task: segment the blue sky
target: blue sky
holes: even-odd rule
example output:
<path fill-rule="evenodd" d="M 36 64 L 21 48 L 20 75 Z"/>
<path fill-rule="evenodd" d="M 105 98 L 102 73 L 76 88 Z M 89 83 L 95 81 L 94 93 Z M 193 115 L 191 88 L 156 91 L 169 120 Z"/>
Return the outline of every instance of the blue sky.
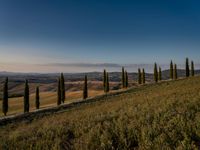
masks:
<path fill-rule="evenodd" d="M 55 0 L 0 0 L 0 62 L 12 64 L 16 63 L 31 64 L 66 63 L 105 63 L 128 64 L 153 64 L 155 61 L 162 64 L 167 63 L 172 59 L 178 63 L 184 63 L 185 57 L 189 57 L 199 64 L 200 52 L 200 1 L 196 0 L 133 0 Z"/>

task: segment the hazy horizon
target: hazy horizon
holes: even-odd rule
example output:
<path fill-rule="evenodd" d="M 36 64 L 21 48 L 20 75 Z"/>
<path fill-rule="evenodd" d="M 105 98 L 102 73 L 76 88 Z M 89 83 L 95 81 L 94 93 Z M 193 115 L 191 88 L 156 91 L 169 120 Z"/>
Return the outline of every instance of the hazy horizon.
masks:
<path fill-rule="evenodd" d="M 152 64 L 156 62 L 159 64 L 169 64 L 171 59 L 178 64 L 184 64 L 185 58 L 186 57 L 200 65 L 200 42 L 200 10 L 198 7 L 200 2 L 193 0 L 189 1 L 185 0 L 171 0 L 167 1 L 153 0 L 130 1 L 112 0 L 109 1 L 105 0 L 98 1 L 88 0 L 83 1 L 79 0 L 37 1 L 39 0 L 4 0 L 0 2 L 0 71 L 25 72 L 81 72 L 85 70 L 90 71 L 102 70 L 104 66 L 95 68 L 86 66 L 67 66 L 44 65 L 47 64 L 79 64 L 83 63 L 90 64 Z M 116 67 L 110 67 L 109 70 L 120 70 Z M 138 69 L 136 67 L 132 68 L 127 69 L 130 70 Z M 148 67 L 147 72 L 152 71 Z"/>
<path fill-rule="evenodd" d="M 61 63 L 41 64 L 27 64 L 19 63 L 14 65 L 11 63 L 9 64 L 5 63 L 1 63 L 0 66 L 0 72 L 5 72 L 26 73 L 58 73 L 62 72 L 67 73 L 73 73 L 92 72 L 102 72 L 104 68 L 105 69 L 109 72 L 120 72 L 122 66 L 129 72 L 137 72 L 138 70 L 138 68 L 144 68 L 147 74 L 148 73 L 153 73 L 154 64 L 124 64 L 104 63 L 67 63 Z M 166 70 L 169 69 L 169 64 L 156 64 L 162 68 L 162 70 Z M 185 69 L 185 64 L 177 64 L 177 69 Z M 196 70 L 200 69 L 200 64 L 195 64 L 195 68 Z"/>

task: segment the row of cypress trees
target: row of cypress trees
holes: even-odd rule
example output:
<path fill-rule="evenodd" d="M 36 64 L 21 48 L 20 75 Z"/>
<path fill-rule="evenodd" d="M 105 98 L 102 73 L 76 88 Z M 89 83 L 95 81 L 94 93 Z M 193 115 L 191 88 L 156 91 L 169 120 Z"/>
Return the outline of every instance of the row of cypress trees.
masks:
<path fill-rule="evenodd" d="M 158 75 L 157 64 L 155 62 L 154 67 L 154 81 L 157 82 L 158 82 Z M 160 70 L 160 69 L 159 68 L 159 70 Z"/>
<path fill-rule="evenodd" d="M 122 69 L 122 76 L 121 74 L 122 78 L 121 83 L 122 81 L 121 85 L 122 83 L 122 88 L 128 88 L 128 73 L 124 68 L 123 66 Z"/>
<path fill-rule="evenodd" d="M 4 84 L 3 93 L 2 108 L 2 110 L 5 116 L 7 115 L 8 109 L 8 76 L 5 80 Z M 29 106 L 30 108 L 29 104 L 30 106 L 29 101 L 29 89 L 28 80 L 25 80 L 24 96 L 24 113 L 29 112 Z M 40 103 L 39 91 L 39 87 L 37 85 L 36 90 L 36 94 L 35 103 L 36 109 L 39 109 Z"/>
<path fill-rule="evenodd" d="M 59 104 L 64 103 L 65 97 L 65 82 L 63 73 L 61 73 L 61 75 L 58 80 L 58 86 L 57 95 L 58 93 L 57 100 L 57 105 L 61 105 Z M 2 110 L 5 116 L 7 114 L 8 110 L 8 79 L 7 77 L 4 83 L 3 95 L 2 106 Z M 24 113 L 29 112 L 30 105 L 29 102 L 29 87 L 28 80 L 25 80 L 24 97 Z M 39 90 L 39 86 L 36 87 L 35 105 L 36 109 L 39 109 L 40 107 L 40 101 Z"/>
<path fill-rule="evenodd" d="M 64 102 L 66 98 L 65 93 L 65 81 L 63 73 L 62 72 L 59 78 L 58 77 L 57 98 L 57 105 L 59 105 Z M 6 78 L 4 84 L 3 92 L 2 109 L 2 110 L 5 116 L 6 115 L 8 111 L 8 78 Z M 29 89 L 28 80 L 25 80 L 24 97 L 24 113 L 29 112 Z M 107 93 L 108 93 L 110 89 L 109 82 L 109 75 L 104 68 L 103 75 L 103 84 L 104 92 Z M 189 60 L 190 59 L 186 58 L 186 77 L 193 76 L 194 76 L 194 63 L 195 62 L 191 61 L 191 72 L 190 69 L 189 64 Z M 121 80 L 122 84 L 122 88 L 127 88 L 128 86 L 128 72 L 122 66 L 122 78 Z M 157 65 L 155 62 L 154 67 L 154 81 L 157 82 L 162 80 L 162 71 L 160 66 L 158 71 L 157 66 Z M 170 79 L 177 79 L 177 66 L 175 63 L 174 65 L 172 61 L 170 63 Z M 143 67 L 142 71 L 142 73 L 140 68 L 139 67 L 138 72 L 138 84 L 145 84 L 146 81 L 145 76 L 145 71 Z M 86 74 L 84 79 L 83 94 L 83 99 L 87 99 L 88 97 L 88 89 L 87 80 L 87 76 Z M 36 109 L 39 109 L 40 107 L 40 101 L 39 90 L 39 86 L 37 86 L 36 89 L 35 105 Z"/>
<path fill-rule="evenodd" d="M 186 77 L 193 76 L 195 75 L 194 68 L 194 63 L 195 62 L 191 61 L 191 72 L 190 69 L 189 64 L 189 60 L 190 59 L 186 58 Z"/>
<path fill-rule="evenodd" d="M 185 75 L 186 77 L 193 76 L 195 75 L 194 68 L 194 63 L 195 62 L 191 61 L 191 70 L 189 64 L 189 60 L 190 59 L 186 58 L 185 68 L 186 72 L 185 71 L 186 74 Z M 177 79 L 178 78 L 177 71 L 177 66 L 175 63 L 174 66 L 172 61 L 171 59 L 170 66 L 170 79 Z"/>
<path fill-rule="evenodd" d="M 185 74 L 186 72 L 185 76 L 187 77 L 196 75 L 195 74 L 194 67 L 194 63 L 195 62 L 191 61 L 191 71 L 189 65 L 189 60 L 190 59 L 186 58 L 185 69 Z M 174 62 L 171 60 L 170 65 L 170 79 L 175 80 L 178 78 L 177 69 L 177 65 L 172 63 Z M 155 62 L 154 67 L 154 81 L 157 82 L 162 80 L 162 74 L 161 67 L 159 67 L 159 73 L 157 69 L 157 65 Z"/>
<path fill-rule="evenodd" d="M 170 79 L 174 80 L 172 79 L 176 80 L 178 78 L 177 71 L 177 65 L 172 63 L 174 62 L 171 60 L 170 65 Z"/>
<path fill-rule="evenodd" d="M 145 84 L 146 80 L 145 77 L 146 75 L 145 76 L 145 71 L 143 67 L 142 72 L 141 71 L 140 67 L 138 70 L 138 84 Z"/>

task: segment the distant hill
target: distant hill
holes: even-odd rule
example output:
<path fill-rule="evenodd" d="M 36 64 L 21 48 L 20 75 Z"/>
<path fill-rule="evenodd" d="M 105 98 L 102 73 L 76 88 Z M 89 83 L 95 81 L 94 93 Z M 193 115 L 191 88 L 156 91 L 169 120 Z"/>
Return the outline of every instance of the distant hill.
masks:
<path fill-rule="evenodd" d="M 54 83 L 58 80 L 57 79 L 60 74 L 58 73 L 51 73 L 47 74 L 37 73 L 22 73 L 4 72 L 0 72 L 0 82 L 4 81 L 5 77 L 9 77 L 9 81 L 12 82 L 18 82 L 16 83 L 24 82 L 25 79 L 28 79 L 30 83 Z M 102 72 L 88 72 L 84 73 L 64 73 L 65 79 L 65 81 L 81 81 L 83 80 L 85 75 L 88 75 L 88 79 L 92 81 L 102 81 Z M 119 82 L 121 79 L 121 72 L 110 72 L 109 75 L 111 81 Z M 131 80 L 137 80 L 137 72 L 130 72 L 128 73 L 130 81 Z M 169 70 L 163 70 L 162 73 L 163 79 L 169 79 Z M 184 77 L 185 75 L 185 70 L 179 69 L 177 70 L 178 76 L 179 77 Z M 152 81 L 153 79 L 153 74 L 151 73 L 146 73 L 147 82 L 148 81 Z M 200 70 L 195 70 L 195 74 L 200 74 Z"/>
<path fill-rule="evenodd" d="M 24 86 L 24 82 L 27 78 L 30 84 L 30 93 L 34 93 L 35 91 L 36 86 L 39 85 L 40 87 L 40 91 L 43 92 L 55 92 L 57 88 L 57 78 L 58 78 L 60 74 L 58 73 L 41 74 L 39 73 L 20 73 L 4 72 L 0 72 L 0 99 L 1 99 L 3 84 L 5 77 L 9 77 L 9 93 L 10 97 L 18 97 L 23 96 Z M 64 73 L 66 84 L 66 90 L 69 91 L 75 91 L 82 90 L 82 86 L 81 82 L 83 81 L 85 75 L 88 75 L 88 80 L 92 83 L 89 83 L 89 85 L 90 89 L 95 90 L 101 90 L 102 88 L 101 82 L 102 80 L 102 72 L 89 72 L 87 73 Z M 110 82 L 113 82 L 111 89 L 119 89 L 121 82 L 121 72 L 109 72 Z M 134 85 L 137 84 L 138 74 L 136 73 L 128 73 L 129 81 L 130 85 Z M 163 80 L 169 79 L 169 70 L 166 70 L 162 71 L 162 76 Z M 149 82 L 153 82 L 153 74 L 151 73 L 146 73 L 146 81 Z M 178 70 L 178 77 L 184 77 L 185 75 L 185 70 Z M 195 72 L 196 74 L 200 74 L 200 70 L 196 70 Z"/>

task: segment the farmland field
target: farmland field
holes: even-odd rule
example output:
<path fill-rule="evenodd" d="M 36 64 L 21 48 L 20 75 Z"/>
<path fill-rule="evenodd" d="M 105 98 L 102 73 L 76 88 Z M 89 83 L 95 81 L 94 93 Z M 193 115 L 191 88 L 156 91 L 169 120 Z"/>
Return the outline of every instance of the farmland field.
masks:
<path fill-rule="evenodd" d="M 40 103 L 41 107 L 39 108 L 45 108 L 50 107 L 57 106 L 57 93 L 55 92 L 44 92 L 40 93 Z M 18 97 L 16 98 L 11 98 L 9 99 L 9 103 L 10 109 L 9 107 L 8 115 L 14 115 L 12 114 L 22 113 L 23 111 L 24 106 L 23 97 Z M 65 103 L 70 103 L 82 98 L 82 91 L 74 91 L 72 92 L 66 92 L 66 93 L 67 99 L 66 97 Z M 35 94 L 31 94 L 30 97 L 30 111 L 32 111 L 36 110 L 35 105 Z M 98 95 L 103 94 L 103 91 L 91 90 L 89 94 L 90 94 L 89 97 L 97 96 Z M 0 116 L 4 116 L 2 112 L 2 103 L 0 103 Z"/>
<path fill-rule="evenodd" d="M 200 76 L 190 78 L 142 86 L 137 88 L 134 88 L 127 92 L 117 96 L 105 97 L 103 101 L 85 105 L 69 110 L 65 112 L 51 115 L 40 118 L 36 118 L 31 121 L 23 121 L 10 124 L 0 127 L 0 148 L 3 149 L 65 149 L 121 149 L 198 149 L 200 146 Z"/>

